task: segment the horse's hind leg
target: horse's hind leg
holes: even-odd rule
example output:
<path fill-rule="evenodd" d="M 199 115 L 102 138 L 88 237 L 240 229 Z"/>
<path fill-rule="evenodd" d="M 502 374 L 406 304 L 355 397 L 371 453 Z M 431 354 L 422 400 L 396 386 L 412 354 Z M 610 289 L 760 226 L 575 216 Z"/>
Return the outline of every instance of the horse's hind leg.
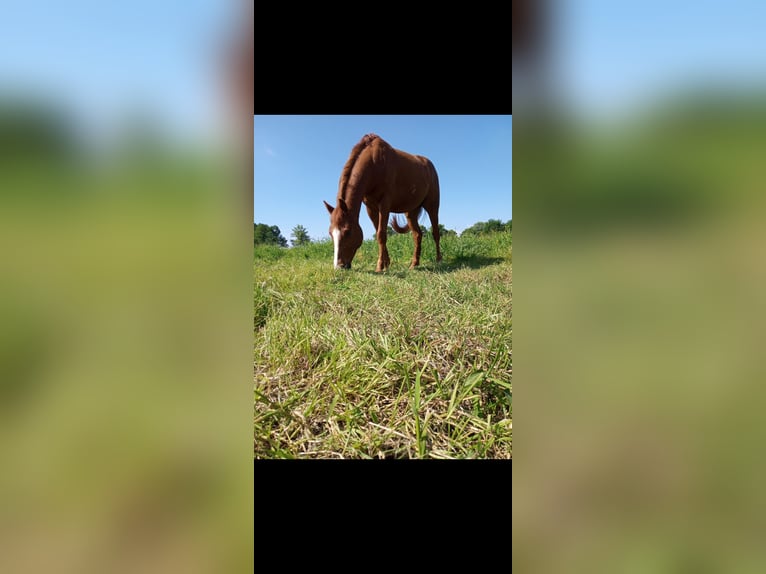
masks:
<path fill-rule="evenodd" d="M 416 212 L 408 212 L 406 216 L 408 223 L 413 235 L 414 245 L 414 253 L 410 268 L 411 269 L 419 265 L 420 261 L 422 236 L 422 231 L 418 223 L 418 217 L 420 213 L 420 208 Z"/>
<path fill-rule="evenodd" d="M 438 215 L 438 202 L 436 205 L 424 206 L 429 216 L 431 222 L 432 232 L 436 248 L 436 261 L 439 262 L 442 260 L 442 256 L 440 248 L 440 235 Z"/>

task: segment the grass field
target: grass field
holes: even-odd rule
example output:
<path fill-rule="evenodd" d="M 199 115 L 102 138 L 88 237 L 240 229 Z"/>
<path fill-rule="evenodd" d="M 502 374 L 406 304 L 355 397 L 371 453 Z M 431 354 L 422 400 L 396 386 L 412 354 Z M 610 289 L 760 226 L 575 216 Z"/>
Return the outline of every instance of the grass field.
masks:
<path fill-rule="evenodd" d="M 480 236 L 442 238 L 443 263 L 435 264 L 433 238 L 424 234 L 421 267 L 409 271 L 413 242 L 410 234 L 389 236 L 388 246 L 392 262 L 389 272 L 376 275 L 377 244 L 366 240 L 355 257 L 351 271 L 332 269 L 333 248 L 330 240 L 290 249 L 267 246 L 254 247 L 254 457 L 262 458 L 512 458 L 512 238 L 510 232 Z"/>

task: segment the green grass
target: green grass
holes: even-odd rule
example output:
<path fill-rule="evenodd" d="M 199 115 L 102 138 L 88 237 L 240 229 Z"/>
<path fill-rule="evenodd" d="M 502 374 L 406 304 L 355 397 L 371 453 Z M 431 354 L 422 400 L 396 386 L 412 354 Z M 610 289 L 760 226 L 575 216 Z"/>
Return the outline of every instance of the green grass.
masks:
<path fill-rule="evenodd" d="M 512 454 L 512 246 L 511 233 L 498 233 L 480 237 L 442 238 L 443 263 L 436 265 L 432 236 L 424 235 L 421 267 L 408 271 L 412 253 L 411 235 L 389 237 L 390 270 L 376 275 L 377 244 L 367 240 L 357 253 L 351 270 L 332 270 L 333 247 L 329 240 L 293 249 L 259 246 L 254 249 L 254 457 L 259 458 L 511 458 Z"/>

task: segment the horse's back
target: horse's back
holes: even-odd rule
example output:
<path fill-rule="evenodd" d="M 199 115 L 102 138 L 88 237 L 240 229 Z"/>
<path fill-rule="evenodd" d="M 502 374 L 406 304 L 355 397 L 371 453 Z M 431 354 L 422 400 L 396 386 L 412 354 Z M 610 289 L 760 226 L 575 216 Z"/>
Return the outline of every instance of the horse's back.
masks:
<path fill-rule="evenodd" d="M 436 169 L 430 159 L 424 156 L 411 153 L 395 148 L 378 136 L 368 135 L 359 143 L 360 147 L 353 162 L 353 168 L 356 173 L 355 180 L 365 187 L 365 203 L 369 205 L 387 204 L 396 212 L 408 211 L 426 202 L 438 205 L 439 185 Z"/>
<path fill-rule="evenodd" d="M 421 155 L 411 154 L 402 150 L 394 149 L 397 158 L 396 169 L 406 175 L 414 179 L 420 179 L 424 178 L 428 180 L 432 179 L 436 172 L 433 163 L 426 157 Z"/>

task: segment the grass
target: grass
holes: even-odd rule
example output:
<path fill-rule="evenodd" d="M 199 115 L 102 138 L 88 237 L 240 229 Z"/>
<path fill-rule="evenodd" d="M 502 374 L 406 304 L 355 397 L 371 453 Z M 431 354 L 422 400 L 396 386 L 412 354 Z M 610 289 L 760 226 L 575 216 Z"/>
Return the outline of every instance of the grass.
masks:
<path fill-rule="evenodd" d="M 333 245 L 328 241 L 291 249 L 257 246 L 254 250 L 254 457 L 259 458 L 512 458 L 512 242 L 510 232 L 477 237 L 443 237 L 444 262 L 435 265 L 433 238 L 424 235 L 421 267 L 408 271 L 412 253 L 411 235 L 388 237 L 392 265 L 387 273 L 376 274 L 377 244 L 367 240 L 356 255 L 351 271 L 332 269 Z"/>

